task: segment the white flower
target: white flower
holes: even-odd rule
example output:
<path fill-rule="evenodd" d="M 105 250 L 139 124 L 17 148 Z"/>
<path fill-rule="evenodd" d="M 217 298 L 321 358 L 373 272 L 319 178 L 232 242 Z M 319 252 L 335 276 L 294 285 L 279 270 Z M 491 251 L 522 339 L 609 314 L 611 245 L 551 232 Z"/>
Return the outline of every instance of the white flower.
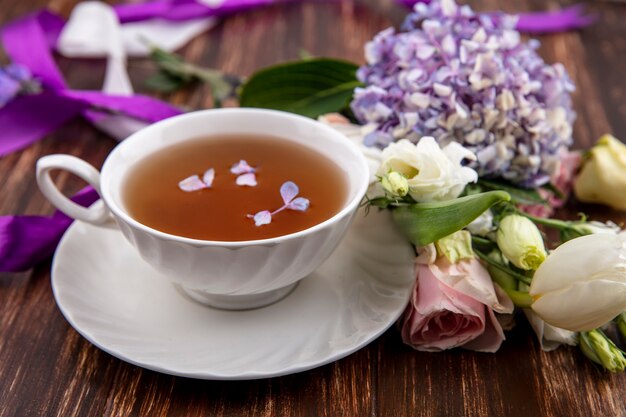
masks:
<path fill-rule="evenodd" d="M 592 234 L 573 239 L 563 244 L 553 251 L 535 272 L 529 292 L 535 301 L 531 307 L 543 320 L 554 326 L 573 331 L 587 331 L 605 324 L 626 309 L 626 234 Z"/>
<path fill-rule="evenodd" d="M 480 236 L 485 236 L 494 230 L 493 223 L 493 212 L 489 209 L 484 212 L 467 226 L 466 229 L 470 231 L 472 234 Z"/>
<path fill-rule="evenodd" d="M 547 351 L 551 351 L 556 349 L 563 344 L 574 346 L 577 342 L 576 333 L 568 330 L 563 329 L 550 325 L 543 320 L 534 312 L 530 309 L 526 308 L 523 310 L 540 343 L 542 350 Z"/>
<path fill-rule="evenodd" d="M 589 157 L 584 160 L 582 168 L 574 184 L 574 190 L 579 201 L 605 204 L 615 209 L 626 210 L 626 145 L 611 135 L 603 135 L 598 142 L 589 152 Z"/>
<path fill-rule="evenodd" d="M 407 178 L 409 186 L 409 195 L 418 202 L 444 201 L 458 197 L 468 183 L 477 181 L 478 177 L 476 171 L 460 164 L 463 159 L 475 160 L 475 154 L 454 141 L 441 149 L 433 137 L 423 137 L 416 145 L 405 139 L 390 144 L 382 153 L 382 163 L 376 174 L 381 177 L 391 171 L 399 172 Z"/>
<path fill-rule="evenodd" d="M 539 267 L 546 257 L 546 251 L 544 245 L 543 239 L 540 232 L 533 222 L 524 216 L 514 214 L 504 217 L 501 221 L 497 233 L 497 243 L 504 256 L 512 263 L 519 268 L 527 270 L 534 270 Z"/>

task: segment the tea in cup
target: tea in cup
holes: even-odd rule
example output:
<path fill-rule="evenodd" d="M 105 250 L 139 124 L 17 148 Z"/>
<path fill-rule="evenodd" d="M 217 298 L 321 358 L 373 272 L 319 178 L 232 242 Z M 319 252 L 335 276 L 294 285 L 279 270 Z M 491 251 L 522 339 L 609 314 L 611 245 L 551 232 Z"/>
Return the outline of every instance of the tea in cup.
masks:
<path fill-rule="evenodd" d="M 105 226 L 113 220 L 146 262 L 162 273 L 194 300 L 217 308 L 246 309 L 268 305 L 288 295 L 299 280 L 310 274 L 328 258 L 345 234 L 367 189 L 369 176 L 367 163 L 357 147 L 334 129 L 310 119 L 278 111 L 240 108 L 198 111 L 167 119 L 136 132 L 115 148 L 107 158 L 100 172 L 83 160 L 67 155 L 51 155 L 41 158 L 37 165 L 37 179 L 42 192 L 58 208 L 75 219 Z M 78 206 L 60 193 L 50 178 L 50 170 L 67 170 L 81 177 L 97 190 L 104 204 L 96 204 L 89 208 Z"/>

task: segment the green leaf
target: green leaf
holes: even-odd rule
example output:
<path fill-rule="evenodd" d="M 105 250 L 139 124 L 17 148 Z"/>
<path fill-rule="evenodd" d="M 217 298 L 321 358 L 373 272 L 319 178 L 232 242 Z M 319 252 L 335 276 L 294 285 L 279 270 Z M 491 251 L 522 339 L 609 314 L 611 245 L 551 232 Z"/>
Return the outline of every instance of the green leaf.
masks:
<path fill-rule="evenodd" d="M 250 77 L 241 90 L 240 95 L 240 106 L 245 107 L 253 107 L 266 108 L 286 111 L 314 118 L 322 114 L 341 111 L 346 108 L 355 88 L 362 85 L 356 78 L 357 65 L 344 61 L 325 58 L 314 58 L 303 61 L 291 62 L 270 67 L 261 70 Z"/>
<path fill-rule="evenodd" d="M 392 213 L 395 221 L 415 246 L 420 247 L 436 241 L 465 227 L 486 210 L 495 204 L 504 201 L 509 201 L 511 197 L 508 193 L 501 191 L 492 191 L 484 193 L 471 195 L 443 202 L 425 203 L 418 203 L 407 206 L 395 208 Z"/>
<path fill-rule="evenodd" d="M 479 179 L 478 184 L 483 188 L 487 190 L 501 190 L 510 194 L 512 202 L 517 204 L 532 205 L 540 204 L 544 205 L 548 203 L 540 196 L 536 189 L 527 189 L 518 187 L 508 182 L 500 180 L 491 180 Z"/>
<path fill-rule="evenodd" d="M 183 87 L 186 82 L 179 78 L 171 75 L 166 72 L 160 71 L 147 78 L 144 83 L 147 87 L 152 90 L 160 92 L 171 92 Z"/>

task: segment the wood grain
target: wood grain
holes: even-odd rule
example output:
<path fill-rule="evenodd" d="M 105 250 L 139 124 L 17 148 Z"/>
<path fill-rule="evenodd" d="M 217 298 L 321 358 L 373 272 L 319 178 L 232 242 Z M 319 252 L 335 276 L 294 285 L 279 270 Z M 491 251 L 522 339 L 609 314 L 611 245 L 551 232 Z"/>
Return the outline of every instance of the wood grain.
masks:
<path fill-rule="evenodd" d="M 552 353 L 542 353 L 523 317 L 518 317 L 518 325 L 497 354 L 482 354 L 458 350 L 437 354 L 419 353 L 402 344 L 397 331 L 392 328 L 371 345 L 342 360 L 304 373 L 266 380 L 233 382 L 200 381 L 163 375 L 127 364 L 92 346 L 68 325 L 54 303 L 49 282 L 49 261 L 30 271 L 18 274 L 0 274 L 0 417 L 27 416 L 456 416 L 626 416 L 626 375 L 609 375 L 590 364 L 576 349 L 564 348 Z M 181 53 L 193 62 L 244 75 L 266 65 L 296 58 L 301 48 L 317 56 L 332 56 L 362 62 L 362 45 L 381 29 L 401 22 L 405 12 L 389 0 L 345 1 L 339 3 L 312 3 L 278 5 L 228 18 L 210 31 L 192 41 Z M 587 147 L 606 131 L 626 139 L 626 25 L 626 5 L 590 2 L 589 7 L 598 14 L 598 24 L 581 32 L 542 36 L 541 54 L 550 62 L 562 61 L 578 88 L 573 100 L 578 116 L 575 128 L 576 147 Z M 99 167 L 116 142 L 77 119 L 28 149 L 0 159 L 0 214 L 51 214 L 53 209 L 36 189 L 33 167 L 37 158 L 50 153 L 71 153 Z M 72 88 L 99 88 L 105 68 L 102 60 L 58 60 Z M 508 12 L 553 9 L 566 2 L 531 0 L 500 1 L 482 0 L 470 3 L 478 10 L 502 9 Z M 212 100 L 206 88 L 201 86 L 163 97 L 178 105 L 193 109 L 209 107 Z M 46 0 L 23 1 L 2 0 L 1 23 L 46 5 Z M 601 219 L 626 219 L 624 215 L 602 208 L 580 204 L 569 206 L 559 214 L 571 218 L 581 209 Z M 146 60 L 132 60 L 129 67 L 136 90 L 146 92 L 141 82 L 154 68 Z M 56 180 L 70 194 L 83 186 L 74 178 L 61 173 Z M 67 16 L 76 0 L 51 0 L 49 7 Z"/>

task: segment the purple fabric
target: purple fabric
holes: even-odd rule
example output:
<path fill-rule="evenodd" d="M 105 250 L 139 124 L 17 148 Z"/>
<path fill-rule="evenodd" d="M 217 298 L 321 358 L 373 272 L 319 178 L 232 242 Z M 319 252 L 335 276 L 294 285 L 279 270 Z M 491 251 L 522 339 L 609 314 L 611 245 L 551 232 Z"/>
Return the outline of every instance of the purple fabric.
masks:
<path fill-rule="evenodd" d="M 58 211 L 51 217 L 37 216 L 0 216 L 0 272 L 16 272 L 28 270 L 40 262 L 48 258 L 52 255 L 62 236 L 73 220 L 62 213 Z M 89 206 L 99 198 L 97 192 L 91 187 L 86 187 L 74 196 L 72 200 L 85 207 Z"/>
<path fill-rule="evenodd" d="M 19 96 L 0 108 L 0 157 L 23 148 L 33 143 L 71 119 L 80 115 L 93 122 L 100 120 L 112 113 L 119 113 L 148 122 L 155 122 L 182 113 L 168 104 L 146 96 L 116 96 L 93 91 L 70 91 L 55 62 L 52 52 L 64 24 L 64 20 L 46 10 L 12 22 L 0 29 L 0 38 L 7 54 L 13 62 L 27 67 L 44 87 L 44 92 L 34 95 Z M 73 220 L 58 211 L 52 216 L 0 216 L 0 272 L 25 271 L 51 256 L 62 236 Z M 274 0 L 226 0 L 220 7 L 210 8 L 190 0 L 158 0 L 150 3 L 116 6 L 121 23 L 156 18 L 178 21 L 211 16 L 219 16 L 255 7 L 271 4 Z M 84 206 L 88 206 L 99 198 L 94 189 L 88 186 L 71 199 Z"/>
<path fill-rule="evenodd" d="M 69 120 L 79 115 L 82 110 L 86 107 L 84 103 L 59 96 L 53 93 L 45 92 L 41 94 L 17 97 L 0 110 L 0 156 L 22 149 L 37 141 Z"/>
<path fill-rule="evenodd" d="M 592 24 L 595 20 L 595 16 L 587 16 L 583 14 L 583 9 L 582 5 L 574 5 L 555 12 L 535 13 L 524 13 L 518 14 L 519 19 L 516 26 L 519 31 L 530 33 L 549 33 L 558 32 L 582 28 Z"/>
<path fill-rule="evenodd" d="M 131 117 L 150 122 L 156 122 L 182 113 L 168 104 L 153 98 L 141 95 L 125 96 L 107 94 L 97 91 L 87 91 L 67 90 L 59 93 L 60 96 L 82 103 L 87 107 L 92 107 L 104 109 L 112 112 L 124 114 Z"/>
<path fill-rule="evenodd" d="M 47 11 L 44 11 L 15 21 L 3 27 L 0 34 L 5 50 L 13 62 L 27 67 L 42 84 L 45 89 L 44 93 L 18 97 L 0 109 L 0 157 L 26 147 L 75 117 L 81 115 L 91 122 L 106 116 L 104 112 L 119 113 L 148 122 L 155 122 L 181 113 L 178 109 L 162 101 L 141 95 L 127 96 L 108 95 L 100 92 L 68 90 L 64 79 L 55 62 L 50 48 L 55 44 L 64 23 L 61 18 Z"/>
<path fill-rule="evenodd" d="M 115 12 L 122 23 L 132 22 L 156 18 L 172 21 L 182 21 L 197 18 L 215 16 L 220 16 L 271 4 L 276 0 L 226 0 L 220 5 L 214 8 L 197 2 L 192 0 L 158 0 L 156 1 L 143 3 L 118 5 L 114 7 Z"/>
<path fill-rule="evenodd" d="M 595 20 L 594 16 L 584 15 L 584 11 L 582 5 L 575 5 L 557 11 L 549 12 L 539 12 L 523 13 L 517 14 L 519 19 L 516 25 L 516 29 L 521 32 L 530 33 L 552 33 L 579 29 L 591 25 Z M 418 3 L 430 3 L 430 0 L 394 0 L 399 4 L 411 8 Z"/>
<path fill-rule="evenodd" d="M 2 28 L 0 35 L 5 51 L 14 63 L 20 64 L 30 69 L 31 73 L 38 78 L 45 87 L 54 90 L 65 89 L 67 86 L 62 75 L 53 59 L 50 49 L 50 43 L 55 43 L 64 21 L 50 12 L 45 11 L 11 22 Z"/>

